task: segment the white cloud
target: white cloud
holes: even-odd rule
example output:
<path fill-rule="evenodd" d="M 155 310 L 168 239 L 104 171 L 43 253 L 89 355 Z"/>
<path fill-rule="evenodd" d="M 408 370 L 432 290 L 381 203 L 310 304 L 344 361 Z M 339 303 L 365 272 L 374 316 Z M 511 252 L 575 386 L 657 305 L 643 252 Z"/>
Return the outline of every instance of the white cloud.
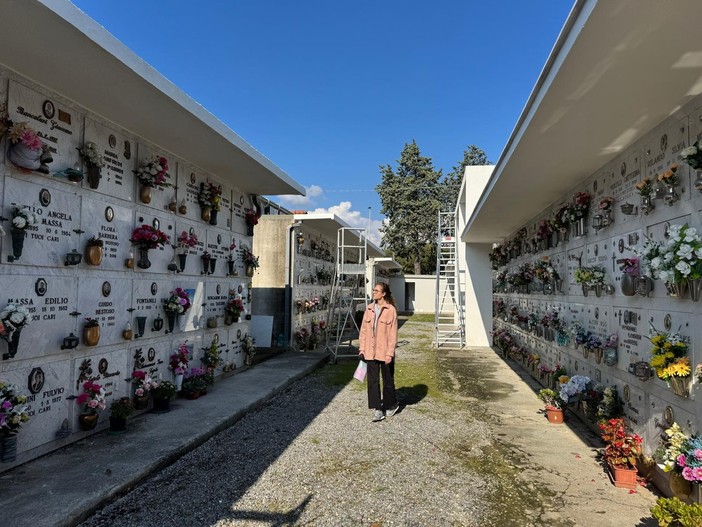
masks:
<path fill-rule="evenodd" d="M 359 211 L 351 209 L 352 205 L 351 201 L 343 201 L 336 205 L 326 208 L 318 208 L 309 212 L 314 213 L 333 213 L 346 222 L 350 226 L 356 228 L 364 228 L 369 230 L 368 239 L 380 248 L 381 238 L 380 228 L 383 224 L 383 220 L 375 220 L 371 219 L 370 228 L 367 213 L 365 216 Z"/>
<path fill-rule="evenodd" d="M 293 195 L 285 195 L 275 196 L 274 200 L 279 202 L 288 208 L 293 207 L 307 208 L 313 206 L 313 199 L 323 195 L 323 188 L 317 185 L 312 185 L 305 188 L 306 194 L 305 196 Z"/>

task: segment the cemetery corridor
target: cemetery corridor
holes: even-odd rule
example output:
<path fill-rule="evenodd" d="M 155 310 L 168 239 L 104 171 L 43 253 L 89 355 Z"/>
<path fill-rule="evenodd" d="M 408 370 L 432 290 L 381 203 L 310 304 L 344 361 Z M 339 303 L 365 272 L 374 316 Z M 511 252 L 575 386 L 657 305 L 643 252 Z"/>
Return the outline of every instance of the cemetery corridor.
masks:
<path fill-rule="evenodd" d="M 292 385 L 286 391 L 85 521 L 83 526 L 243 526 L 248 525 L 381 526 L 645 526 L 655 497 L 643 486 L 633 494 L 613 487 L 596 459 L 597 438 L 573 416 L 565 426 L 549 425 L 540 412 L 541 404 L 519 366 L 504 360 L 489 348 L 437 352 L 431 349 L 433 325 L 429 316 L 416 315 L 401 322 L 396 381 L 402 411 L 380 423 L 371 423 L 364 386 L 351 378 L 356 361 L 328 365 Z"/>

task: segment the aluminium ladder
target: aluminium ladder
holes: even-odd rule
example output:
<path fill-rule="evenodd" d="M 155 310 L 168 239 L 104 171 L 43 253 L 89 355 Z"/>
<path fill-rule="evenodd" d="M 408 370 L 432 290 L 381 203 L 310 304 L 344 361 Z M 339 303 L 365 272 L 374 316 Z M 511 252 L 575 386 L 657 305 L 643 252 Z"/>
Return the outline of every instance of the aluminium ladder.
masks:
<path fill-rule="evenodd" d="M 435 304 L 435 338 L 433 344 L 435 348 L 463 348 L 465 344 L 465 332 L 463 299 L 458 261 L 455 216 L 454 212 L 439 212 L 438 221 L 436 273 Z"/>
<path fill-rule="evenodd" d="M 358 357 L 358 340 L 360 329 L 356 317 L 356 311 L 364 311 L 368 300 L 365 293 L 367 244 L 366 229 L 354 228 L 339 228 L 337 235 L 337 251 L 335 269 L 330 299 L 330 308 L 327 314 L 327 328 L 325 349 L 331 353 L 330 361 L 336 364 L 338 357 Z"/>

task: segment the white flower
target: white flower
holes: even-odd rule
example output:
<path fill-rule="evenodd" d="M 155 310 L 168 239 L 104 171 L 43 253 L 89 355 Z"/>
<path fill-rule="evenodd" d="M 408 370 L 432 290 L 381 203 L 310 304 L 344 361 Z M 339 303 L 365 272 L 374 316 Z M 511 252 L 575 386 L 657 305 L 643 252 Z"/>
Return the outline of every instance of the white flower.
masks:
<path fill-rule="evenodd" d="M 658 269 L 662 266 L 662 261 L 660 257 L 658 256 L 657 256 L 650 261 L 650 268 L 653 269 Z"/>
<path fill-rule="evenodd" d="M 21 324 L 25 319 L 25 315 L 19 311 L 15 311 L 10 317 L 10 321 L 15 324 Z"/>
<path fill-rule="evenodd" d="M 702 260 L 702 248 L 699 248 L 694 251 L 694 253 L 696 258 Z"/>
<path fill-rule="evenodd" d="M 695 155 L 696 154 L 698 150 L 695 146 L 691 146 L 682 150 L 681 155 L 683 158 Z"/>
<path fill-rule="evenodd" d="M 658 274 L 658 278 L 664 282 L 667 282 L 665 283 L 671 282 L 674 275 L 674 273 L 665 270 L 661 270 Z"/>
<path fill-rule="evenodd" d="M 4 236 L 6 233 L 2 226 L 0 224 L 0 236 Z"/>
<path fill-rule="evenodd" d="M 24 218 L 20 216 L 17 216 L 13 218 L 12 222 L 15 227 L 19 229 L 23 229 L 27 226 L 27 222 Z"/>
<path fill-rule="evenodd" d="M 691 270 L 690 266 L 687 262 L 681 261 L 674 267 L 685 277 L 686 277 L 690 274 Z"/>
<path fill-rule="evenodd" d="M 149 174 L 152 175 L 156 175 L 157 173 L 156 169 L 152 168 L 149 170 Z"/>
<path fill-rule="evenodd" d="M 674 258 L 674 254 L 671 252 L 666 252 L 663 256 L 664 261 L 668 263 L 671 263 Z"/>
<path fill-rule="evenodd" d="M 690 245 L 686 244 L 682 244 L 679 248 L 676 254 L 681 258 L 686 259 L 691 259 L 693 255 L 692 254 L 693 249 Z"/>

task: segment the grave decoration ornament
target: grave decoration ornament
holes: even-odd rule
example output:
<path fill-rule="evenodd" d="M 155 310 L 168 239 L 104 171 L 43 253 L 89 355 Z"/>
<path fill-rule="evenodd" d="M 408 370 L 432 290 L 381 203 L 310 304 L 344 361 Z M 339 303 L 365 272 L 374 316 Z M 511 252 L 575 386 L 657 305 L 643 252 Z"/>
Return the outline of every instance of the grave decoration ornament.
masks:
<path fill-rule="evenodd" d="M 97 425 L 98 417 L 98 413 L 106 408 L 106 393 L 102 386 L 91 381 L 86 381 L 82 386 L 83 392 L 76 397 L 76 403 L 80 406 L 79 421 L 80 429 L 84 431 L 92 430 Z"/>
<path fill-rule="evenodd" d="M 45 174 L 50 174 L 48 164 L 52 162 L 53 158 L 47 146 L 41 139 L 35 130 L 30 127 L 27 122 L 13 122 L 9 117 L 7 107 L 4 103 L 0 108 L 0 137 L 7 135 L 9 147 L 7 156 L 14 166 L 25 172 L 36 171 Z"/>
<path fill-rule="evenodd" d="M 7 352 L 3 354 L 3 360 L 7 360 L 15 357 L 18 349 L 20 335 L 23 328 L 29 324 L 29 319 L 30 315 L 28 310 L 23 306 L 10 303 L 0 313 L 0 337 L 8 343 L 8 347 Z"/>
<path fill-rule="evenodd" d="M 105 161 L 96 144 L 88 140 L 82 148 L 78 148 L 81 160 L 84 162 L 87 168 L 87 180 L 91 189 L 98 189 L 101 178 L 101 170 L 105 165 Z"/>
<path fill-rule="evenodd" d="M 130 239 L 131 243 L 137 247 L 139 251 L 139 258 L 137 262 L 137 266 L 142 269 L 148 269 L 151 265 L 148 255 L 148 250 L 163 247 L 171 239 L 163 232 L 147 224 L 144 224 L 139 227 L 135 228 Z"/>
<path fill-rule="evenodd" d="M 202 209 L 201 214 L 202 219 L 212 225 L 217 225 L 217 214 L 221 209 L 222 197 L 222 187 L 208 182 L 201 182 L 198 197 L 198 201 Z"/>
<path fill-rule="evenodd" d="M 152 189 L 157 188 L 161 189 L 173 186 L 167 182 L 169 165 L 165 157 L 155 155 L 149 159 L 140 165 L 140 166 L 135 172 L 136 176 L 142 185 L 140 192 L 140 199 L 143 203 L 150 204 L 152 197 Z"/>
<path fill-rule="evenodd" d="M 23 206 L 13 208 L 10 232 L 12 239 L 12 255 L 8 255 L 8 261 L 12 262 L 21 258 L 27 231 L 34 225 L 38 223 L 38 218 L 29 207 Z"/>

